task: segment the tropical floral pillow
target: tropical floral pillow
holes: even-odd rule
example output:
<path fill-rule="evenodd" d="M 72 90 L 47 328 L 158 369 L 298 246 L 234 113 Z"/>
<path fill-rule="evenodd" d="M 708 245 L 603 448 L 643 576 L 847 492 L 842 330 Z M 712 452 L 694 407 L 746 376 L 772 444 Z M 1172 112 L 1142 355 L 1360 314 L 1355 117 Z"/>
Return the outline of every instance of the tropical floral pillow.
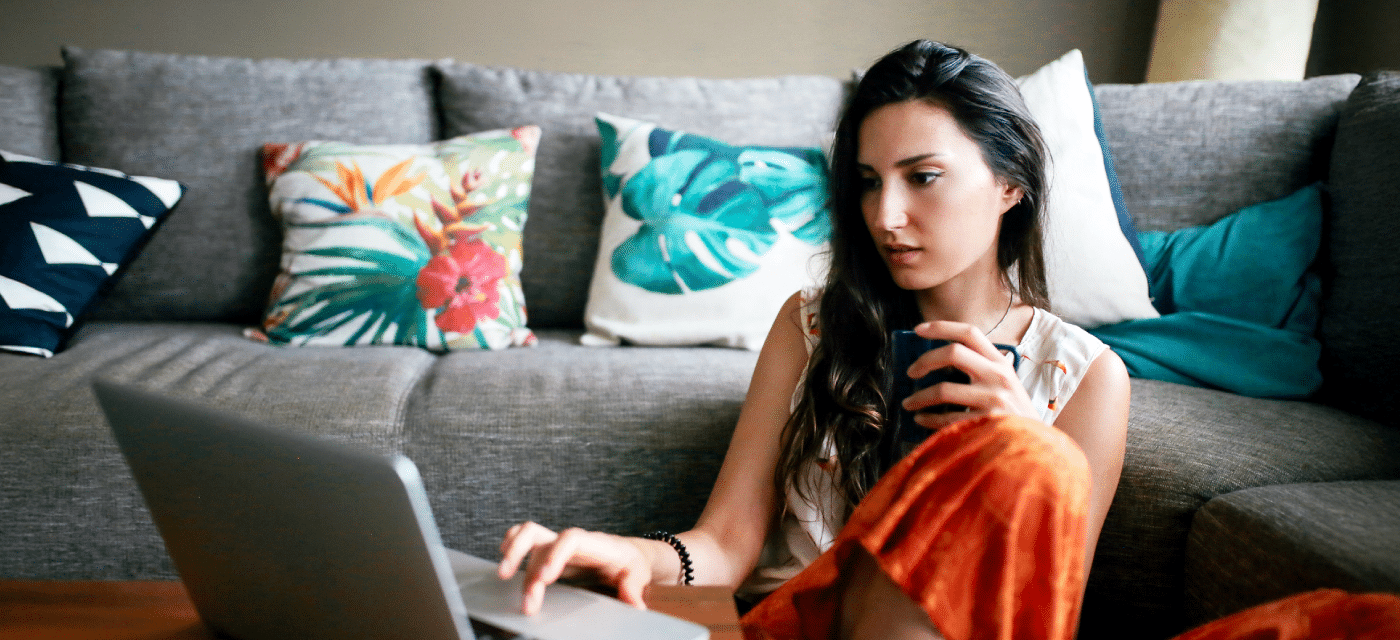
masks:
<path fill-rule="evenodd" d="M 263 152 L 272 210 L 285 227 L 281 272 L 275 282 L 262 329 L 248 332 L 253 339 L 288 345 L 413 345 L 435 350 L 492 349 L 533 344 L 536 338 L 526 325 L 526 312 L 519 276 L 522 264 L 521 241 L 540 131 L 536 126 L 473 134 L 426 145 L 356 145 L 323 141 L 265 145 Z"/>
<path fill-rule="evenodd" d="M 830 233 L 826 162 L 821 149 L 739 146 L 622 117 L 598 113 L 597 123 L 602 141 L 601 166 L 607 208 L 585 315 L 584 344 L 599 346 L 620 344 L 677 345 L 708 344 L 759 349 L 780 306 L 791 293 L 818 282 L 825 272 L 824 252 Z"/>

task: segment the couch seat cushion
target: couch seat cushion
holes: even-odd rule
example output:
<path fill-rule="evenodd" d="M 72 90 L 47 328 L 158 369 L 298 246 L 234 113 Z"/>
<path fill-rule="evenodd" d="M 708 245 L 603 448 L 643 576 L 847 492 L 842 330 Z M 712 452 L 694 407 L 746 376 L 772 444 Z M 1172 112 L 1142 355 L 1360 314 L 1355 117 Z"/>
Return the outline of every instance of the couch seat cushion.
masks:
<path fill-rule="evenodd" d="M 409 60 L 254 60 L 69 48 L 64 48 L 65 66 L 61 117 L 64 161 L 177 180 L 190 188 L 177 220 L 157 234 L 96 315 L 97 319 L 228 321 L 254 323 L 260 316 L 278 264 L 280 239 L 261 179 L 259 151 L 264 143 L 321 139 L 365 144 L 430 142 L 435 135 L 430 76 L 425 62 Z"/>
<path fill-rule="evenodd" d="M 1186 556 L 1186 607 L 1188 620 L 1195 625 L 1256 605 L 1317 588 L 1338 588 L 1355 592 L 1382 591 L 1400 593 L 1400 480 L 1290 484 L 1256 488 L 1225 494 L 1210 501 L 1194 516 Z"/>
<path fill-rule="evenodd" d="M 1144 638 L 1168 637 L 1184 629 L 1182 569 L 1191 520 L 1198 509 L 1217 496 L 1248 488 L 1290 483 L 1400 478 L 1400 432 L 1327 406 L 1307 402 L 1258 399 L 1160 381 L 1134 379 L 1125 468 L 1100 538 L 1086 596 L 1081 638 L 1118 637 L 1124 628 L 1139 630 Z"/>
<path fill-rule="evenodd" d="M 440 358 L 423 385 L 409 421 L 405 453 L 416 462 L 425 478 L 446 546 L 493 558 L 508 526 L 531 519 L 552 527 L 578 526 L 634 536 L 655 529 L 678 531 L 692 527 L 707 498 L 728 445 L 757 356 L 756 352 L 719 348 L 624 347 L 604 350 L 578 345 L 579 331 L 545 330 L 535 348 L 488 352 L 452 352 Z"/>
<path fill-rule="evenodd" d="M 96 323 L 80 328 L 65 351 L 49 359 L 0 353 L 0 407 L 0 467 L 7 477 L 0 484 L 0 506 L 12 552 L 0 554 L 0 575 L 16 578 L 73 579 L 174 577 L 173 571 L 128 470 L 105 424 L 90 388 L 93 377 L 100 376 L 208 404 L 275 425 L 281 425 L 385 453 L 402 448 L 402 422 L 410 392 L 431 365 L 432 356 L 422 350 L 399 347 L 352 349 L 282 349 L 245 340 L 236 325 L 185 323 Z"/>

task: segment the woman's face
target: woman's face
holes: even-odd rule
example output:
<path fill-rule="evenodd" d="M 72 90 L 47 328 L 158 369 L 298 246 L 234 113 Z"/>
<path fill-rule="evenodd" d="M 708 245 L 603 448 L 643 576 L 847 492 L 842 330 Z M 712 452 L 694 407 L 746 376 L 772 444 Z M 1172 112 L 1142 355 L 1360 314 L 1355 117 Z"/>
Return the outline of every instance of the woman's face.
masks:
<path fill-rule="evenodd" d="M 895 283 L 906 290 L 928 290 L 946 283 L 967 272 L 991 269 L 990 275 L 997 275 L 996 249 L 1001 216 L 1021 198 L 1021 190 L 998 178 L 986 163 L 976 142 L 966 135 L 948 109 L 919 99 L 881 106 L 866 117 L 859 129 L 857 162 L 862 184 L 861 207 L 868 230 Z"/>

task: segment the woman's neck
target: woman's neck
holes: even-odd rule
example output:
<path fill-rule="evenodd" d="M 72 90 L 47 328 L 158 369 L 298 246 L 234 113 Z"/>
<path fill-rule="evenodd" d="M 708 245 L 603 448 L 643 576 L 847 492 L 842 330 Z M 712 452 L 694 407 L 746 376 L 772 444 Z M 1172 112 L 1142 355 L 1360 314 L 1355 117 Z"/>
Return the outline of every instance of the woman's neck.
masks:
<path fill-rule="evenodd" d="M 934 288 L 914 292 L 920 313 L 925 321 L 951 321 L 969 324 L 989 335 L 1007 327 L 1007 320 L 1016 307 L 1014 294 L 1002 280 L 999 269 L 969 270 Z"/>

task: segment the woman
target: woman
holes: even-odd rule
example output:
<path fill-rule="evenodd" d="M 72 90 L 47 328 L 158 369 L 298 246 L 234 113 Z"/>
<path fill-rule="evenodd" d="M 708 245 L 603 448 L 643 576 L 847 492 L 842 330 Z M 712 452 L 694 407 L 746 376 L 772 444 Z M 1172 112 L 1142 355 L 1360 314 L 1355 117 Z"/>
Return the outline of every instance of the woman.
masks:
<path fill-rule="evenodd" d="M 545 585 L 563 576 L 588 571 L 616 586 L 622 599 L 639 606 L 644 585 L 690 577 L 695 584 L 729 585 L 752 597 L 781 586 L 743 620 L 749 634 L 938 637 L 940 628 L 959 638 L 969 626 L 1005 623 L 1003 637 L 1071 637 L 1086 569 L 1118 480 L 1123 455 L 1130 385 L 1122 362 L 1095 339 L 1049 314 L 1041 246 L 1041 214 L 1046 190 L 1044 146 L 1012 80 L 994 64 L 955 48 L 921 40 L 890 53 L 864 75 L 838 127 L 833 165 L 834 223 L 831 272 L 821 294 L 795 294 L 780 311 L 763 349 L 726 458 L 706 508 L 693 530 L 657 540 L 572 530 L 557 534 L 531 522 L 511 528 L 502 546 L 501 576 L 510 577 L 529 557 L 524 610 L 538 610 Z M 888 398 L 890 330 L 913 329 L 922 337 L 951 341 L 919 357 L 908 373 L 913 379 L 948 366 L 967 373 L 969 383 L 942 382 L 904 398 Z M 892 469 L 881 469 L 877 442 L 896 401 L 934 435 Z M 1005 555 L 1035 554 L 1036 571 L 971 585 L 958 576 L 985 580 L 988 567 L 1009 567 Z M 1022 361 L 1014 364 L 992 343 L 1018 344 Z M 953 414 L 923 411 L 942 404 L 963 407 Z"/>

